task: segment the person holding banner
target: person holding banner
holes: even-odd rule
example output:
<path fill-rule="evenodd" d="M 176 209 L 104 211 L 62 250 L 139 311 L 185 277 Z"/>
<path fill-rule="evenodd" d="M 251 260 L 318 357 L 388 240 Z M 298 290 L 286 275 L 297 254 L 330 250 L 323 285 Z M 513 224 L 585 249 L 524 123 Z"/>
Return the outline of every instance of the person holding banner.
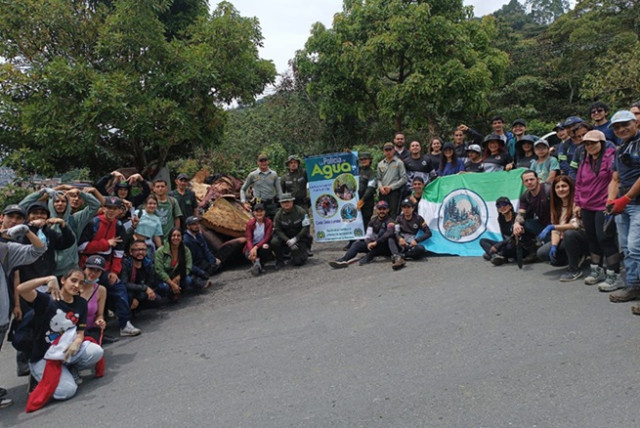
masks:
<path fill-rule="evenodd" d="M 377 176 L 376 176 L 379 194 L 379 199 L 385 201 L 389 204 L 389 208 L 392 215 L 396 215 L 398 211 L 400 199 L 402 195 L 402 191 L 407 182 L 405 165 L 403 161 L 394 156 L 395 152 L 393 143 L 385 143 L 383 147 L 385 157 L 377 164 Z"/>
<path fill-rule="evenodd" d="M 371 168 L 372 160 L 372 155 L 367 152 L 361 152 L 359 155 L 360 166 L 359 167 L 359 178 L 358 195 L 359 199 L 356 207 L 361 211 L 364 227 L 366 227 L 373 214 L 374 200 L 376 185 L 376 172 Z"/>
<path fill-rule="evenodd" d="M 516 251 L 515 242 L 513 238 L 513 228 L 515 220 L 514 208 L 509 198 L 505 196 L 501 196 L 496 201 L 496 208 L 498 212 L 498 221 L 503 241 L 496 241 L 485 238 L 480 239 L 480 245 L 485 252 L 482 256 L 496 266 L 504 264 L 510 258 L 516 258 Z"/>

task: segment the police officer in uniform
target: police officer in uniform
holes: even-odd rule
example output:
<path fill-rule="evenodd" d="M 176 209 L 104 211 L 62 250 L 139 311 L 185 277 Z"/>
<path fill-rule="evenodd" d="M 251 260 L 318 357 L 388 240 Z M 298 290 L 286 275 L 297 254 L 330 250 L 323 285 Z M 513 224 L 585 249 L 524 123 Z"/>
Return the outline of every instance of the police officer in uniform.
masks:
<path fill-rule="evenodd" d="M 250 173 L 247 177 L 240 191 L 240 196 L 241 202 L 247 210 L 251 210 L 253 205 L 260 202 L 264 205 L 267 217 L 273 218 L 277 209 L 276 200 L 282 193 L 280 181 L 276 172 L 269 168 L 269 160 L 266 154 L 262 153 L 258 156 L 258 168 Z M 246 193 L 250 187 L 253 189 L 253 198 L 251 202 L 247 201 L 247 197 Z"/>
<path fill-rule="evenodd" d="M 296 266 L 304 265 L 308 258 L 308 252 L 311 242 L 309 217 L 305 209 L 297 205 L 294 205 L 295 198 L 289 193 L 284 193 L 280 198 L 281 207 L 275 215 L 273 229 L 273 236 L 271 240 L 271 245 L 276 257 L 276 270 L 284 266 L 284 255 L 285 245 L 290 250 L 292 263 Z"/>
<path fill-rule="evenodd" d="M 291 193 L 295 199 L 294 204 L 302 207 L 306 209 L 309 207 L 309 200 L 307 197 L 307 179 L 305 169 L 300 168 L 301 160 L 295 155 L 290 155 L 287 160 L 286 164 L 288 171 L 282 178 L 282 191 L 286 193 Z"/>
<path fill-rule="evenodd" d="M 358 193 L 359 199 L 357 207 L 361 212 L 363 220 L 363 225 L 365 230 L 373 213 L 374 201 L 376 186 L 376 171 L 372 169 L 372 155 L 368 152 L 360 152 L 359 157 L 360 164 L 359 171 L 359 182 Z"/>

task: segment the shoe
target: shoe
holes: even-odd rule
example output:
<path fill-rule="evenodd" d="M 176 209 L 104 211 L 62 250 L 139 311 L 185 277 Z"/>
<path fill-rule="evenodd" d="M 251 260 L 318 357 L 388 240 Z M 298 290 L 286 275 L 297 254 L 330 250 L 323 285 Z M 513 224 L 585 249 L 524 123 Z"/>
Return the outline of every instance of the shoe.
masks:
<path fill-rule="evenodd" d="M 30 373 L 30 369 L 28 363 L 23 361 L 19 361 L 17 365 L 17 376 L 20 377 L 28 376 Z"/>
<path fill-rule="evenodd" d="M 307 252 L 307 256 L 309 257 L 313 257 L 314 255 L 311 249 L 308 249 Z"/>
<path fill-rule="evenodd" d="M 368 253 L 359 260 L 359 264 L 360 266 L 365 265 L 370 263 L 374 260 L 374 256 L 373 258 L 370 253 Z"/>
<path fill-rule="evenodd" d="M 627 287 L 622 289 L 621 289 L 614 292 L 609 295 L 609 300 L 614 303 L 626 302 L 635 300 L 640 299 L 640 288 L 636 287 Z"/>
<path fill-rule="evenodd" d="M 130 321 L 127 321 L 125 327 L 120 330 L 120 335 L 123 336 L 136 336 L 141 334 L 141 330 L 133 326 Z"/>
<path fill-rule="evenodd" d="M 277 271 L 284 267 L 285 266 L 284 261 L 280 260 L 277 260 L 275 264 L 275 270 Z"/>
<path fill-rule="evenodd" d="M 602 292 L 611 292 L 620 289 L 624 288 L 624 282 L 622 277 L 620 274 L 610 270 L 606 270 L 605 280 L 597 284 L 598 290 Z"/>
<path fill-rule="evenodd" d="M 78 368 L 74 365 L 70 365 L 72 366 L 67 366 L 67 368 L 73 377 L 74 380 L 77 386 L 83 383 L 83 380 L 79 373 Z"/>
<path fill-rule="evenodd" d="M 536 263 L 538 260 L 538 258 L 535 252 L 532 252 L 523 258 L 523 264 L 527 264 Z"/>
<path fill-rule="evenodd" d="M 605 272 L 603 268 L 597 265 L 592 264 L 590 267 L 591 269 L 589 275 L 585 278 L 584 283 L 587 285 L 594 285 L 598 284 L 603 281 L 605 281 L 606 277 Z"/>
<path fill-rule="evenodd" d="M 8 407 L 12 405 L 13 404 L 13 400 L 11 398 L 3 397 L 5 398 L 0 398 L 0 409 Z"/>
<path fill-rule="evenodd" d="M 487 253 L 485 251 L 482 256 L 485 260 L 489 261 L 491 260 L 491 256 Z"/>
<path fill-rule="evenodd" d="M 581 270 L 572 271 L 568 270 L 566 273 L 562 274 L 560 278 L 560 282 L 570 282 L 576 280 L 581 277 L 582 277 L 583 273 Z"/>
<path fill-rule="evenodd" d="M 393 260 L 392 269 L 394 270 L 398 270 L 404 267 L 406 263 L 404 259 L 400 256 L 394 256 Z"/>
<path fill-rule="evenodd" d="M 337 269 L 347 268 L 349 265 L 349 263 L 345 261 L 341 261 L 337 260 L 338 261 L 330 261 L 329 264 L 332 268 Z"/>
<path fill-rule="evenodd" d="M 251 273 L 253 276 L 257 276 L 261 274 L 262 268 L 259 260 L 256 260 L 253 265 L 251 269 Z"/>
<path fill-rule="evenodd" d="M 27 384 L 27 393 L 30 394 L 37 387 L 38 383 L 32 374 L 29 377 L 29 380 Z"/>
<path fill-rule="evenodd" d="M 506 258 L 503 256 L 498 254 L 494 254 L 491 258 L 490 260 L 493 265 L 498 266 L 502 265 L 506 262 Z"/>
<path fill-rule="evenodd" d="M 116 342 L 120 339 L 106 334 L 103 334 L 102 339 L 102 344 L 111 344 Z"/>
<path fill-rule="evenodd" d="M 640 305 L 636 304 L 631 307 L 631 310 L 632 314 L 636 315 L 640 315 Z"/>

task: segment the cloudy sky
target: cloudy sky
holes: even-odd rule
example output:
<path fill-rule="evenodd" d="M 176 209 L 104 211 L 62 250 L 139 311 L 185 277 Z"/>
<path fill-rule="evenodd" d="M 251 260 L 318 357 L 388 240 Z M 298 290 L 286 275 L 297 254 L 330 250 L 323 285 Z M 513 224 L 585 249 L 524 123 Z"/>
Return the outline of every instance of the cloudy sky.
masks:
<path fill-rule="evenodd" d="M 264 37 L 264 46 L 260 53 L 262 58 L 273 60 L 279 73 L 285 72 L 288 68 L 288 62 L 294 55 L 296 50 L 301 49 L 309 36 L 312 24 L 319 21 L 329 28 L 332 24 L 332 19 L 334 14 L 342 10 L 343 0 L 229 0 L 243 16 L 254 16 L 259 19 Z M 464 0 L 465 5 L 472 5 L 476 16 L 481 16 L 491 13 L 506 4 L 509 0 Z M 216 4 L 216 0 L 210 0 L 212 6 Z"/>

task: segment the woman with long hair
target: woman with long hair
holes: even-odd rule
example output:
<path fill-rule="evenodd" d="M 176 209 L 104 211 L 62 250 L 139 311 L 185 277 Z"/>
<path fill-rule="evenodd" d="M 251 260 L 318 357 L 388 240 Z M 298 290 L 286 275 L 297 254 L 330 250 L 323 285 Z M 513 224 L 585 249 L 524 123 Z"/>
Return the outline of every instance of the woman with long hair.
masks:
<path fill-rule="evenodd" d="M 171 291 L 170 300 L 177 301 L 183 290 L 190 287 L 198 289 L 208 288 L 211 284 L 211 281 L 205 281 L 191 275 L 192 267 L 192 258 L 190 250 L 183 242 L 182 233 L 180 228 L 174 227 L 169 232 L 167 242 L 155 252 L 155 270 L 161 280 L 168 285 Z"/>
<path fill-rule="evenodd" d="M 438 176 L 443 176 L 456 174 L 462 171 L 465 171 L 465 166 L 463 160 L 458 158 L 456 154 L 454 144 L 450 142 L 444 144 L 439 163 Z"/>
<path fill-rule="evenodd" d="M 483 161 L 485 168 L 485 172 L 508 171 L 513 168 L 513 159 L 506 149 L 505 141 L 497 134 L 488 134 L 483 141 L 484 149 Z"/>
<path fill-rule="evenodd" d="M 538 239 L 543 242 L 551 232 L 550 240 L 540 247 L 537 252 L 537 256 L 542 260 L 548 261 L 555 266 L 561 266 L 568 263 L 568 270 L 560 278 L 560 282 L 566 282 L 576 280 L 582 276 L 581 266 L 587 256 L 588 248 L 587 238 L 579 218 L 574 215 L 574 198 L 575 188 L 573 180 L 564 174 L 555 178 L 551 187 L 550 207 L 551 223 L 538 235 Z"/>
<path fill-rule="evenodd" d="M 263 204 L 259 203 L 253 207 L 253 216 L 248 222 L 246 226 L 246 243 L 244 249 L 244 255 L 252 264 L 251 272 L 255 277 L 264 271 L 263 264 L 267 261 L 274 258 L 269 244 L 273 231 L 273 223 L 271 219 L 267 218 Z"/>
<path fill-rule="evenodd" d="M 601 131 L 593 130 L 584 135 L 583 142 L 585 150 L 580 160 L 576 177 L 574 210 L 576 215 L 581 218 L 585 229 L 591 260 L 590 273 L 585 279 L 585 285 L 598 285 L 599 290 L 604 292 L 613 291 L 623 286 L 623 282 L 620 276 L 620 254 L 616 237 L 616 229 L 615 222 L 607 220 L 605 212 L 608 189 L 613 173 L 611 168 L 615 155 L 615 149 L 606 147 L 606 137 Z"/>
<path fill-rule="evenodd" d="M 432 165 L 437 168 L 437 165 L 439 165 L 442 151 L 443 147 L 443 140 L 439 137 L 435 136 L 430 139 L 427 150 L 427 155 L 430 160 Z"/>

